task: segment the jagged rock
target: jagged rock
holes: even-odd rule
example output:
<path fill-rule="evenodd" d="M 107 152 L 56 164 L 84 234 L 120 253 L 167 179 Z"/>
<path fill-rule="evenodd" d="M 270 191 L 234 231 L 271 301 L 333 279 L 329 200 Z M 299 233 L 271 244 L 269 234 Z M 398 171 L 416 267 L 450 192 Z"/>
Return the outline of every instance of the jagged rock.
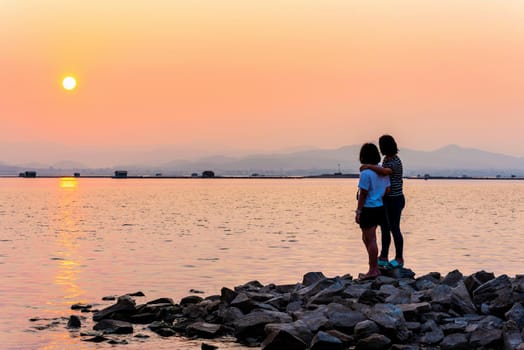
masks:
<path fill-rule="evenodd" d="M 432 289 L 431 294 L 432 304 L 437 303 L 445 306 L 449 306 L 451 303 L 453 290 L 450 286 L 443 284 L 441 284 Z"/>
<path fill-rule="evenodd" d="M 188 335 L 194 335 L 205 338 L 214 338 L 220 335 L 223 327 L 219 324 L 213 324 L 205 322 L 196 322 L 191 324 L 187 327 L 187 331 Z"/>
<path fill-rule="evenodd" d="M 402 311 L 398 306 L 390 304 L 377 304 L 370 309 L 367 314 L 368 318 L 374 321 L 384 330 L 384 334 L 391 339 L 395 339 L 402 343 L 404 343 L 411 336 L 411 332 L 407 328 L 405 319 Z"/>
<path fill-rule="evenodd" d="M 417 320 L 422 313 L 425 313 L 431 311 L 431 304 L 430 304 L 426 302 L 425 302 L 420 303 L 400 304 L 396 306 L 398 306 L 402 312 L 406 320 Z"/>
<path fill-rule="evenodd" d="M 440 327 L 446 336 L 447 335 L 455 333 L 461 333 L 465 332 L 467 325 L 468 327 L 468 322 L 462 318 L 457 318 L 455 319 L 447 319 L 445 324 L 444 324 Z"/>
<path fill-rule="evenodd" d="M 523 305 L 519 303 L 515 303 L 510 310 L 505 313 L 505 316 L 507 320 L 511 320 L 515 322 L 518 328 L 520 329 L 524 328 L 524 307 Z"/>
<path fill-rule="evenodd" d="M 203 301 L 204 299 L 201 297 L 197 295 L 191 295 L 181 299 L 180 304 L 180 305 L 185 306 L 189 305 L 190 304 L 197 304 Z"/>
<path fill-rule="evenodd" d="M 71 315 L 68 321 L 67 328 L 80 328 L 81 326 L 81 322 L 80 317 L 79 317 L 75 315 Z"/>
<path fill-rule="evenodd" d="M 326 276 L 321 272 L 307 272 L 303 277 L 303 279 L 302 284 L 306 287 L 314 284 L 321 280 L 326 279 Z"/>
<path fill-rule="evenodd" d="M 505 350 L 513 350 L 517 348 L 523 341 L 518 327 L 515 321 L 508 321 L 503 328 L 503 341 Z"/>
<path fill-rule="evenodd" d="M 428 344 L 432 345 L 437 344 L 442 341 L 444 337 L 444 333 L 443 332 L 433 320 L 429 320 L 423 325 L 422 326 L 422 330 L 426 333 L 420 338 L 420 342 L 424 344 Z"/>
<path fill-rule="evenodd" d="M 321 304 L 328 304 L 334 301 L 333 300 L 334 296 L 339 295 L 345 288 L 345 284 L 340 278 L 336 278 L 333 284 L 326 288 L 320 291 L 316 294 L 310 298 L 310 303 Z"/>
<path fill-rule="evenodd" d="M 329 329 L 331 330 L 326 330 L 325 332 L 337 338 L 342 341 L 343 345 L 346 347 L 350 346 L 350 345 L 355 343 L 355 338 L 352 336 L 345 333 L 341 332 L 337 330 Z"/>
<path fill-rule="evenodd" d="M 512 285 L 508 275 L 502 275 L 485 283 L 480 286 L 473 291 L 473 301 L 478 305 L 483 304 L 487 304 L 489 313 L 502 314 L 509 310 L 513 306 L 512 293 Z"/>
<path fill-rule="evenodd" d="M 278 331 L 282 330 L 289 333 L 297 338 L 302 340 L 305 344 L 309 344 L 315 335 L 305 322 L 301 320 L 296 321 L 291 323 L 283 323 L 277 324 L 275 323 L 271 324 L 267 324 L 264 329 L 265 333 L 268 334 Z"/>
<path fill-rule="evenodd" d="M 366 318 L 361 312 L 353 310 L 349 308 L 339 304 L 328 304 L 325 315 L 332 325 L 334 329 L 341 331 L 345 333 L 353 333 L 355 325 L 362 321 L 366 320 Z"/>
<path fill-rule="evenodd" d="M 440 283 L 440 279 L 441 277 L 440 273 L 436 272 L 432 272 L 428 274 L 420 277 L 416 279 L 415 286 L 417 290 L 425 290 L 434 288 L 436 285 Z"/>
<path fill-rule="evenodd" d="M 365 338 L 373 334 L 378 333 L 379 333 L 380 330 L 378 326 L 374 321 L 369 320 L 365 320 L 356 324 L 354 330 L 354 334 L 357 339 Z"/>
<path fill-rule="evenodd" d="M 380 303 L 384 303 L 386 298 L 385 294 L 375 290 L 370 289 L 366 289 L 360 296 L 358 299 L 358 302 L 363 304 L 370 305 L 374 305 Z"/>
<path fill-rule="evenodd" d="M 340 339 L 325 332 L 319 331 L 315 336 L 311 342 L 309 350 L 342 350 L 344 347 L 343 343 Z"/>
<path fill-rule="evenodd" d="M 117 320 L 108 319 L 104 319 L 94 325 L 93 330 L 104 331 L 104 333 L 127 334 L 133 333 L 133 327 L 131 323 Z"/>
<path fill-rule="evenodd" d="M 388 348 L 392 341 L 387 337 L 383 335 L 379 334 L 374 334 L 370 336 L 359 340 L 356 345 L 355 350 L 383 350 Z"/>
<path fill-rule="evenodd" d="M 289 350 L 303 350 L 307 349 L 307 345 L 300 339 L 295 336 L 284 329 L 279 329 L 270 333 L 264 340 L 261 345 L 261 350 L 280 350 L 284 349 Z"/>
<path fill-rule="evenodd" d="M 381 275 L 376 278 L 372 281 L 371 288 L 374 289 L 380 289 L 381 286 L 386 285 L 391 285 L 397 287 L 399 286 L 399 280 L 396 278 L 388 277 L 390 276 Z"/>
<path fill-rule="evenodd" d="M 312 331 L 312 332 L 316 332 L 321 329 L 329 329 L 333 327 L 331 321 L 327 318 L 326 313 L 328 308 L 324 306 L 313 311 L 309 312 L 298 312 L 293 315 L 297 320 L 302 322 L 307 325 L 308 329 Z M 311 339 L 305 342 L 309 343 Z"/>
<path fill-rule="evenodd" d="M 109 318 L 114 318 L 116 314 L 120 314 L 122 316 L 130 316 L 136 313 L 135 301 L 129 295 L 125 295 L 118 298 L 117 303 L 93 314 L 93 321 L 98 321 Z"/>
<path fill-rule="evenodd" d="M 243 316 L 236 320 L 234 325 L 235 331 L 235 336 L 240 339 L 252 338 L 259 339 L 265 337 L 264 328 L 266 324 L 273 323 L 291 323 L 292 319 L 287 313 L 262 310 L 256 310 L 253 312 Z"/>
<path fill-rule="evenodd" d="M 245 291 L 258 291 L 264 287 L 259 281 L 254 280 L 246 283 L 244 285 L 238 286 L 234 288 L 236 292 Z"/>
<path fill-rule="evenodd" d="M 453 334 L 447 335 L 442 341 L 440 344 L 440 348 L 443 350 L 469 350 L 470 348 L 467 336 L 465 334 L 459 333 L 455 333 Z"/>
<path fill-rule="evenodd" d="M 458 283 L 459 282 L 463 280 L 463 274 L 458 270 L 453 270 L 447 274 L 441 282 L 441 284 L 447 285 L 451 287 L 455 287 Z"/>
<path fill-rule="evenodd" d="M 473 291 L 479 287 L 481 285 L 495 278 L 494 274 L 492 273 L 488 273 L 483 270 L 466 277 L 464 281 L 470 295 L 473 295 Z"/>
<path fill-rule="evenodd" d="M 477 312 L 476 308 L 472 301 L 466 286 L 462 280 L 460 280 L 455 283 L 455 287 L 452 289 L 451 302 L 451 309 L 455 310 L 461 314 L 473 314 Z"/>
<path fill-rule="evenodd" d="M 227 305 L 230 305 L 231 301 L 232 301 L 237 297 L 238 293 L 226 287 L 223 287 L 221 290 L 221 295 L 220 297 L 221 301 Z"/>
<path fill-rule="evenodd" d="M 492 347 L 498 348 L 502 343 L 502 329 L 493 329 L 479 328 L 471 333 L 470 340 L 470 345 L 477 348 L 484 347 Z"/>

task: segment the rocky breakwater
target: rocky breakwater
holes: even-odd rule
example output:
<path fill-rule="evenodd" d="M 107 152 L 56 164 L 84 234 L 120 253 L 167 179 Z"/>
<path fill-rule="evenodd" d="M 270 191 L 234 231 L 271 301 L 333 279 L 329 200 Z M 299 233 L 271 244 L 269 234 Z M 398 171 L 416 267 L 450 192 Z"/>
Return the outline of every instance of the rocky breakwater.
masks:
<path fill-rule="evenodd" d="M 204 298 L 197 295 L 186 296 L 178 304 L 168 297 L 139 304 L 129 295 L 119 297 L 116 304 L 93 313 L 94 329 L 99 332 L 95 338 L 102 342 L 106 333 L 132 333 L 138 324 L 163 337 L 178 335 L 194 338 L 215 338 L 233 335 L 237 341 L 248 346 L 260 346 L 263 350 L 284 349 L 288 350 L 357 349 L 487 349 L 524 350 L 524 274 L 512 278 L 505 275 L 498 276 L 482 271 L 466 276 L 456 270 L 444 276 L 435 272 L 417 278 L 409 277 L 397 278 L 399 274 L 394 271 L 370 281 L 358 281 L 349 276 L 328 278 L 319 272 L 306 273 L 301 283 L 285 285 L 263 285 L 255 280 L 231 289 L 223 287 L 220 294 Z M 216 348 L 203 342 L 202 348 Z"/>

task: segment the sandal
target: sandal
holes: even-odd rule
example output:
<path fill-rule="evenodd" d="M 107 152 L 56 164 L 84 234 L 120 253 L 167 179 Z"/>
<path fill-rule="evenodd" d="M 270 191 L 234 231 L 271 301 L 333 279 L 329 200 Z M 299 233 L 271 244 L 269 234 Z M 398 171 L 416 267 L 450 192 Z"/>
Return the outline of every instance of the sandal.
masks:
<path fill-rule="evenodd" d="M 378 264 L 379 268 L 386 268 L 386 269 L 391 267 L 390 263 L 386 260 L 383 260 L 379 258 L 378 260 Z"/>
<path fill-rule="evenodd" d="M 392 268 L 401 268 L 403 267 L 403 263 L 400 262 L 395 259 L 394 259 L 389 262 L 389 266 Z"/>

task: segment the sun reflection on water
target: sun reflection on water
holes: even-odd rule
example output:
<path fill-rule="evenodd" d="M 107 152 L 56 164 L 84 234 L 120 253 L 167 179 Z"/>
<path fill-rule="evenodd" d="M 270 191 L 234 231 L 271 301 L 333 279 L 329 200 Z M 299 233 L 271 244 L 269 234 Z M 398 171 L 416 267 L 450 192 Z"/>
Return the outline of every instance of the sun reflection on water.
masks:
<path fill-rule="evenodd" d="M 75 189 L 78 187 L 78 183 L 76 178 L 72 177 L 61 177 L 60 180 L 59 184 L 61 188 L 66 189 Z"/>

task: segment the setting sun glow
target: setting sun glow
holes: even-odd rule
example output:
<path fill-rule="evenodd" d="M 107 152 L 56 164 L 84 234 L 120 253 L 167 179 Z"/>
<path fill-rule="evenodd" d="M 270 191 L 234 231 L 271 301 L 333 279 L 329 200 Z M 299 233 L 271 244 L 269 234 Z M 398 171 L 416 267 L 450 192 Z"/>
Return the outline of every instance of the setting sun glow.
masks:
<path fill-rule="evenodd" d="M 64 78 L 62 82 L 62 85 L 65 90 L 70 90 L 68 91 L 74 90 L 77 84 L 76 80 L 75 78 L 71 76 L 68 76 Z"/>

